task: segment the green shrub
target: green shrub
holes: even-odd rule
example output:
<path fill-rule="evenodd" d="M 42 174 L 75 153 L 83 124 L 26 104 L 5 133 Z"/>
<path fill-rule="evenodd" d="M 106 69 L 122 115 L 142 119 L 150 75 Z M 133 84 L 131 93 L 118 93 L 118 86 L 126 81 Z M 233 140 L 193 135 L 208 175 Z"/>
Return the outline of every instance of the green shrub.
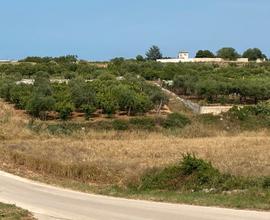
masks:
<path fill-rule="evenodd" d="M 268 102 L 261 102 L 255 106 L 253 108 L 253 112 L 257 115 L 270 116 L 270 101 L 266 101 Z"/>
<path fill-rule="evenodd" d="M 162 123 L 162 126 L 166 128 L 182 128 L 191 123 L 190 119 L 183 115 L 179 113 L 173 113 L 169 115 L 168 115 L 166 120 Z"/>
<path fill-rule="evenodd" d="M 181 168 L 180 168 L 182 175 L 186 177 L 190 177 L 190 181 L 189 179 L 188 181 L 192 187 L 193 184 L 193 188 L 200 187 L 205 185 L 209 186 L 209 184 L 212 188 L 213 183 L 218 179 L 222 176 L 221 175 L 218 170 L 213 167 L 211 163 L 198 158 L 194 155 L 190 154 L 187 154 L 183 156 L 183 160 L 181 164 Z"/>
<path fill-rule="evenodd" d="M 112 130 L 113 128 L 112 123 L 111 121 L 103 120 L 102 121 L 98 121 L 92 124 L 91 127 L 92 128 L 102 130 Z"/>
<path fill-rule="evenodd" d="M 32 119 L 33 120 L 30 120 L 27 127 L 34 132 L 39 133 L 44 132 L 48 132 L 53 135 L 69 135 L 73 133 L 82 129 L 82 125 L 80 124 L 68 122 L 59 123 L 55 124 L 48 124 L 45 122 L 40 123 Z"/>
<path fill-rule="evenodd" d="M 270 116 L 270 102 L 268 101 L 266 102 L 260 102 L 259 104 L 252 106 L 248 106 L 240 107 L 234 106 L 231 110 L 230 108 L 229 114 L 233 119 L 237 119 L 241 121 L 243 121 L 250 120 L 251 116 L 262 117 L 266 117 Z"/>
<path fill-rule="evenodd" d="M 76 131 L 78 131 L 82 129 L 82 126 L 80 124 L 65 122 L 66 123 L 56 124 L 48 125 L 47 129 L 49 132 L 50 133 L 54 135 L 69 135 Z"/>
<path fill-rule="evenodd" d="M 142 176 L 138 189 L 143 190 L 152 190 L 156 189 L 163 190 L 193 190 L 197 191 L 205 189 L 213 189 L 217 191 L 229 190 L 243 188 L 248 185 L 246 180 L 226 174 L 221 174 L 218 169 L 214 168 L 211 163 L 198 158 L 192 154 L 183 154 L 183 160 L 179 163 L 160 169 L 155 168 L 148 171 Z"/>
<path fill-rule="evenodd" d="M 89 120 L 92 114 L 96 111 L 96 107 L 93 105 L 89 104 L 87 105 L 82 105 L 82 109 L 85 114 L 85 119 L 88 120 Z"/>
<path fill-rule="evenodd" d="M 217 101 L 222 105 L 226 105 L 224 104 L 229 103 L 229 99 L 227 97 L 223 96 L 219 97 Z"/>
<path fill-rule="evenodd" d="M 137 129 L 145 129 L 149 130 L 154 129 L 156 124 L 155 125 L 155 120 L 154 118 L 146 117 L 137 117 L 135 118 L 131 118 L 129 121 L 132 126 Z"/>
<path fill-rule="evenodd" d="M 43 120 L 46 120 L 47 116 L 47 112 L 51 111 L 54 109 L 55 105 L 55 99 L 51 96 L 45 96 L 37 94 L 34 94 L 29 101 L 27 107 L 26 107 L 28 112 L 33 116 L 36 117 L 38 117 Z"/>
<path fill-rule="evenodd" d="M 127 130 L 129 127 L 128 121 L 124 120 L 114 120 L 112 123 L 113 129 L 118 130 Z"/>
<path fill-rule="evenodd" d="M 130 186 L 132 187 L 136 187 L 140 190 L 152 190 L 156 189 L 163 190 L 175 190 L 178 188 L 177 186 L 180 181 L 180 177 L 179 164 L 171 166 L 170 166 L 163 169 L 154 168 L 147 171 L 146 171 L 144 175 L 142 176 L 141 181 L 138 186 Z"/>
<path fill-rule="evenodd" d="M 62 103 L 57 103 L 56 106 L 56 110 L 59 114 L 60 119 L 62 120 L 66 120 L 70 117 L 72 112 L 73 112 L 75 108 L 73 104 L 73 103 L 68 102 L 64 102 Z"/>
<path fill-rule="evenodd" d="M 263 188 L 270 189 L 270 177 L 265 177 L 263 181 Z"/>
<path fill-rule="evenodd" d="M 209 170 L 209 169 L 213 170 L 212 164 L 201 159 L 199 159 L 193 154 L 185 154 L 187 155 L 183 155 L 183 160 L 181 164 L 181 170 L 182 174 L 186 175 L 190 175 L 194 173 L 195 172 L 204 172 L 205 170 Z"/>
<path fill-rule="evenodd" d="M 103 94 L 100 99 L 100 105 L 102 109 L 103 113 L 107 114 L 108 116 L 109 117 L 110 117 L 117 111 L 119 107 L 117 102 L 115 98 L 112 94 L 109 93 L 111 92 L 107 92 Z"/>
<path fill-rule="evenodd" d="M 212 114 L 201 114 L 203 115 L 199 115 L 195 118 L 197 119 L 203 123 L 206 124 L 216 124 L 220 122 L 220 116 L 216 116 Z"/>
<path fill-rule="evenodd" d="M 252 108 L 248 106 L 242 107 L 241 108 L 237 106 L 233 106 L 235 107 L 231 108 L 229 112 L 228 112 L 231 117 L 233 117 L 233 119 L 237 119 L 243 121 L 248 119 L 252 114 Z"/>

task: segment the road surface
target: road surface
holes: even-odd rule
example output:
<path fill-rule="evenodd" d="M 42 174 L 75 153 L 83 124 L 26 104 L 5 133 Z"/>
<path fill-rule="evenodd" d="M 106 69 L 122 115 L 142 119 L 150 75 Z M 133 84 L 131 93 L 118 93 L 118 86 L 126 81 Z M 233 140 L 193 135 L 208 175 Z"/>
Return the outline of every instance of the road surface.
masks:
<path fill-rule="evenodd" d="M 55 187 L 40 183 L 35 182 L 19 177 L 0 171 L 0 202 L 14 204 L 30 211 L 39 219 L 44 220 L 48 219 L 73 220 L 165 220 L 251 220 L 270 220 L 270 213 L 266 212 L 244 211 L 219 208 L 201 207 L 196 206 L 182 205 L 142 201 L 123 199 L 97 195 L 93 195 Z"/>

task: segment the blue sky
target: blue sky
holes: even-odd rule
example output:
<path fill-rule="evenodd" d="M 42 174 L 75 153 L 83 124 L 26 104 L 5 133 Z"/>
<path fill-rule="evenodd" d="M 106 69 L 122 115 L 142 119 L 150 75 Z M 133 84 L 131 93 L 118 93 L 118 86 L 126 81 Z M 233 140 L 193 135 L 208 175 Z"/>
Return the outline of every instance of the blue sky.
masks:
<path fill-rule="evenodd" d="M 240 52 L 249 47 L 259 47 L 270 57 L 270 30 L 269 26 L 270 16 L 270 0 L 161 0 L 29 0 L 0 0 L 0 59 L 16 59 L 28 56 L 56 56 L 70 54 L 77 54 L 80 58 L 92 60 L 107 60 L 117 56 L 132 57 L 144 53 L 152 45 L 158 45 L 165 56 L 175 56 L 179 50 L 188 50 L 193 54 L 200 49 L 209 49 L 215 51 L 224 46 L 230 46 L 235 48 Z"/>

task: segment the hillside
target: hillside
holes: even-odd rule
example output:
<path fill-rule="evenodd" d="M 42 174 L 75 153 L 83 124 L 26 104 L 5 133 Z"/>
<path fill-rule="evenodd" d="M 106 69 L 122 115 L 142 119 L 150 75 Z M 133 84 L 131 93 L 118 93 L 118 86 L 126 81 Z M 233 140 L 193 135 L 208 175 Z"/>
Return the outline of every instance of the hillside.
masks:
<path fill-rule="evenodd" d="M 24 63 L 14 66 L 1 66 L 2 76 L 0 83 L 0 152 L 0 165 L 1 169 L 34 179 L 78 190 L 118 196 L 194 204 L 270 210 L 269 172 L 270 146 L 269 130 L 270 118 L 270 103 L 266 99 L 267 93 L 255 100 L 253 95 L 245 98 L 255 103 L 240 108 L 234 107 L 228 112 L 215 116 L 209 114 L 203 115 L 192 114 L 175 96 L 166 93 L 143 78 L 156 80 L 156 76 L 171 79 L 177 84 L 167 88 L 177 92 L 190 83 L 194 76 L 198 84 L 204 81 L 206 95 L 209 91 L 218 94 L 217 99 L 224 95 L 217 92 L 224 84 L 217 84 L 214 91 L 207 81 L 215 74 L 227 82 L 226 86 L 238 89 L 242 78 L 237 75 L 234 80 L 237 84 L 226 81 L 233 74 L 239 74 L 247 79 L 251 79 L 246 88 L 248 92 L 255 85 L 251 83 L 265 73 L 266 79 L 270 73 L 268 64 L 249 66 L 222 67 L 210 65 L 162 65 L 150 62 L 119 61 L 115 60 L 102 69 L 85 63 L 43 63 L 30 66 Z M 33 80 L 33 84 L 20 84 L 20 79 L 14 70 L 20 71 L 25 76 L 30 73 L 29 77 Z M 57 75 L 60 80 L 63 75 L 72 77 L 65 83 L 50 82 Z M 63 73 L 73 66 L 75 77 Z M 240 95 L 235 95 L 237 105 Z M 187 90 L 197 93 L 189 86 Z M 41 67 L 47 71 L 40 72 Z M 157 75 L 148 75 L 153 72 Z"/>

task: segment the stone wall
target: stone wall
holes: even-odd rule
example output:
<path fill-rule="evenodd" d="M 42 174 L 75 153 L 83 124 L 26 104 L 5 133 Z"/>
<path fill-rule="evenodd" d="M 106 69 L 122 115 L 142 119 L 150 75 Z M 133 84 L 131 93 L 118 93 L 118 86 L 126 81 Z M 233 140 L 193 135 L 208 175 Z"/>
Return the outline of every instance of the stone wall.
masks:
<path fill-rule="evenodd" d="M 199 114 L 209 114 L 218 115 L 225 112 L 227 112 L 234 106 L 200 106 L 200 110 Z"/>
<path fill-rule="evenodd" d="M 166 93 L 173 97 L 177 100 L 182 103 L 195 114 L 209 114 L 218 115 L 225 112 L 227 112 L 234 106 L 201 106 L 197 103 L 195 103 L 191 101 L 180 97 L 174 93 L 160 86 L 160 84 L 156 83 L 154 84 L 157 85 L 159 87 Z"/>
<path fill-rule="evenodd" d="M 225 60 L 221 58 L 184 58 L 174 58 L 172 59 L 158 59 L 157 62 L 166 63 L 181 63 L 179 62 L 186 63 L 191 63 L 189 62 L 196 63 L 247 63 L 249 62 L 248 58 L 239 58 L 236 60 L 235 61 Z"/>

